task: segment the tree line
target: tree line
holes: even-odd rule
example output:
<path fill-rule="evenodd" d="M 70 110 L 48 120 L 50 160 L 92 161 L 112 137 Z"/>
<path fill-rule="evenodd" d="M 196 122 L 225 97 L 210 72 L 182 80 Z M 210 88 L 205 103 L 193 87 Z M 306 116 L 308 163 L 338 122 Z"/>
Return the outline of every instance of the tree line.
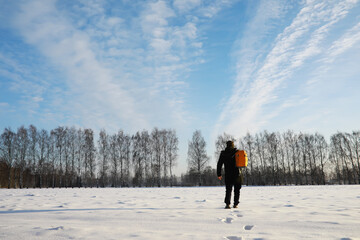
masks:
<path fill-rule="evenodd" d="M 58 127 L 50 131 L 43 129 L 39 130 L 31 124 L 27 129 L 23 125 L 14 132 L 9 128 L 5 128 L 0 137 L 0 187 L 16 188 L 55 187 L 92 187 L 157 186 L 171 186 L 177 184 L 173 171 L 178 155 L 178 139 L 175 130 L 154 128 L 150 133 L 146 130 L 136 132 L 134 135 L 130 135 L 121 130 L 114 134 L 108 134 L 105 130 L 101 130 L 96 141 L 93 129 L 77 129 L 73 127 Z"/>
<path fill-rule="evenodd" d="M 151 132 L 144 130 L 131 135 L 121 130 L 114 134 L 108 134 L 103 128 L 96 139 L 92 129 L 77 129 L 73 127 L 58 127 L 50 131 L 43 129 L 39 130 L 31 124 L 28 128 L 21 126 L 16 132 L 6 127 L 0 137 L 0 187 L 16 188 L 53 187 L 123 187 L 132 186 L 136 187 L 185 186 L 212 186 L 224 184 L 217 179 L 216 170 L 210 163 L 210 158 L 206 151 L 206 143 L 200 131 L 196 130 L 188 144 L 188 152 L 187 156 L 188 170 L 178 178 L 174 175 L 173 170 L 177 163 L 179 141 L 175 130 L 154 128 Z M 253 135 L 249 133 L 242 137 L 237 139 L 233 136 L 225 133 L 217 137 L 215 144 L 215 160 L 217 160 L 221 150 L 225 149 L 227 140 L 233 140 L 238 148 L 246 150 L 249 158 L 248 167 L 244 169 L 245 185 L 298 185 L 321 184 L 360 184 L 360 131 L 355 131 L 351 133 L 339 132 L 332 135 L 328 143 L 322 134 L 297 133 L 289 130 L 283 133 L 262 131 Z"/>
<path fill-rule="evenodd" d="M 247 151 L 249 161 L 248 166 L 245 170 L 245 181 L 246 185 L 281 185 L 348 184 L 360 184 L 360 131 L 354 131 L 350 133 L 339 132 L 331 136 L 329 144 L 322 134 L 317 133 L 313 134 L 301 133 L 296 133 L 289 130 L 283 133 L 263 131 L 254 135 L 248 133 L 247 135 L 239 139 L 238 144 L 239 148 Z M 237 140 L 232 136 L 224 133 L 217 138 L 215 155 L 218 156 L 221 150 L 225 148 L 227 140 Z"/>

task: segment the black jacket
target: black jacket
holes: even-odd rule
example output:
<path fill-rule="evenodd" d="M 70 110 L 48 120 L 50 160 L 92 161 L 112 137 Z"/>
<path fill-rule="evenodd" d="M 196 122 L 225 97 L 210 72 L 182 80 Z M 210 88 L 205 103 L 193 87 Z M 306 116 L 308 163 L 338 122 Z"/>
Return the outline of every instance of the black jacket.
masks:
<path fill-rule="evenodd" d="M 221 151 L 221 152 L 218 163 L 217 164 L 217 176 L 221 176 L 222 165 L 224 164 L 225 168 L 225 179 L 227 180 L 234 179 L 242 175 L 241 172 L 241 168 L 240 170 L 237 166 L 236 168 L 235 157 L 235 152 L 238 150 L 235 148 L 228 148 L 228 147 L 223 151 Z"/>

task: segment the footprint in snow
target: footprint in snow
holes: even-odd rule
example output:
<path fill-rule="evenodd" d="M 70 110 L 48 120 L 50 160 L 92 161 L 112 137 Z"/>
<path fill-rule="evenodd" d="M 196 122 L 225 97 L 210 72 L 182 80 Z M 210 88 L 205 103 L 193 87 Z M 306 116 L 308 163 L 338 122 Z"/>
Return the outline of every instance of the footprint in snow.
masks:
<path fill-rule="evenodd" d="M 240 218 L 240 217 L 244 217 L 243 216 L 239 210 L 235 210 L 233 214 L 231 214 L 232 216 Z"/>
<path fill-rule="evenodd" d="M 222 222 L 230 224 L 234 221 L 234 219 L 230 217 L 226 217 L 228 218 L 221 219 Z"/>
<path fill-rule="evenodd" d="M 284 207 L 289 207 L 290 208 L 295 206 L 291 204 L 286 204 L 288 205 L 284 205 Z"/>
<path fill-rule="evenodd" d="M 63 226 L 59 226 L 59 227 L 50 228 L 47 230 L 56 230 L 54 231 L 60 230 L 64 230 L 64 227 Z"/>
<path fill-rule="evenodd" d="M 35 196 L 34 194 L 25 194 L 24 196 L 30 197 Z"/>
<path fill-rule="evenodd" d="M 242 237 L 232 236 L 228 236 L 226 237 L 225 238 L 225 239 L 232 240 L 242 240 Z"/>
<path fill-rule="evenodd" d="M 253 225 L 245 225 L 244 228 L 244 230 L 253 230 L 251 229 L 255 226 Z"/>

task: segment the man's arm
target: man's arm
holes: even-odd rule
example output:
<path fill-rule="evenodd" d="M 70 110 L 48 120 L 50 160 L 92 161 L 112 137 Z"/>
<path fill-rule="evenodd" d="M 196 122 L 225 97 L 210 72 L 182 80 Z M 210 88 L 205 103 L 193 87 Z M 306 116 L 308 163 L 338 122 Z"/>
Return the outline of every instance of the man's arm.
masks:
<path fill-rule="evenodd" d="M 223 159 L 223 152 L 221 152 L 220 155 L 217 165 L 217 175 L 220 181 L 222 179 L 221 170 L 222 170 L 222 166 L 224 162 Z"/>

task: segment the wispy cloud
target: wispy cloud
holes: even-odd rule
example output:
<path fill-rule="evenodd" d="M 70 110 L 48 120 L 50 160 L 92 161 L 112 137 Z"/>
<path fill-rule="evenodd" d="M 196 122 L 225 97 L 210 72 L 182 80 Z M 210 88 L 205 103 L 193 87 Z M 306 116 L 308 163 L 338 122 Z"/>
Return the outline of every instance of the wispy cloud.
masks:
<path fill-rule="evenodd" d="M 230 6 L 235 2 L 238 0 L 216 0 L 214 1 L 203 1 L 209 3 L 209 2 L 211 3 L 204 6 L 204 7 L 200 9 L 200 13 L 205 17 L 210 18 L 214 17 L 216 14 L 224 8 Z"/>
<path fill-rule="evenodd" d="M 0 88 L 4 89 L 8 89 L 13 92 L 17 92 L 20 93 L 20 97 L 17 98 L 15 102 L 7 98 L 7 94 L 1 98 L 7 101 L 7 109 L 17 109 L 26 112 L 24 113 L 32 114 L 36 113 L 40 103 L 43 95 L 49 85 L 44 78 L 46 75 L 45 73 L 40 79 L 35 72 L 39 72 L 41 68 L 34 71 L 32 71 L 26 66 L 13 59 L 11 51 L 5 51 L 2 53 L 0 53 L 0 75 L 5 80 L 0 83 Z M 7 116 L 2 110 L 0 113 L 3 118 Z M 24 53 L 22 57 L 26 57 Z M 16 104 L 20 103 L 20 107 Z"/>
<path fill-rule="evenodd" d="M 66 99 L 68 93 L 64 93 L 66 107 L 77 106 L 72 112 L 75 116 L 79 114 L 86 116 L 85 124 L 96 123 L 100 125 L 105 123 L 110 114 L 121 119 L 134 122 L 134 124 L 144 125 L 141 114 L 137 113 L 134 106 L 134 101 L 131 96 L 118 85 L 114 83 L 111 71 L 104 66 L 96 57 L 91 45 L 91 39 L 84 33 L 73 27 L 70 22 L 66 20 L 56 8 L 54 1 L 34 1 L 24 3 L 21 7 L 19 14 L 15 19 L 14 23 L 29 44 L 35 45 L 45 56 L 62 69 L 67 77 L 67 84 L 74 97 Z"/>
<path fill-rule="evenodd" d="M 183 12 L 187 12 L 199 6 L 202 2 L 202 0 L 175 0 L 173 3 L 174 7 L 179 10 L 179 11 L 183 13 Z"/>
<path fill-rule="evenodd" d="M 151 1 L 140 4 L 130 1 L 118 2 L 122 7 L 113 6 L 113 11 L 109 14 L 107 2 L 101 1 L 88 1 L 64 2 L 35 0 L 30 2 L 18 2 L 15 13 L 9 19 L 11 24 L 27 44 L 37 49 L 61 75 L 53 76 L 53 81 L 57 81 L 63 85 L 58 87 L 56 83 L 47 83 L 46 89 L 53 91 L 52 107 L 64 113 L 63 124 L 72 124 L 75 120 L 79 124 L 96 128 L 116 129 L 120 127 L 131 130 L 137 130 L 156 126 L 173 127 L 187 125 L 189 114 L 186 109 L 186 89 L 189 85 L 186 78 L 193 66 L 203 62 L 201 58 L 203 42 L 198 27 L 199 19 L 212 17 L 225 6 L 229 5 L 231 1 L 175 1 L 171 3 L 163 0 Z M 50 102 L 43 93 L 28 98 L 36 105 Z M 33 83 L 33 81 L 26 78 L 18 77 L 22 81 Z M 132 9 L 132 15 L 125 11 L 128 8 Z M 203 12 L 199 17 L 194 15 Z"/>
<path fill-rule="evenodd" d="M 354 26 L 347 30 L 337 40 L 333 41 L 329 47 L 324 50 L 324 54 L 322 56 L 318 61 L 318 66 L 314 74 L 314 76 L 309 79 L 306 83 L 307 87 L 312 88 L 316 87 L 318 82 L 323 79 L 331 68 L 334 63 L 338 58 L 340 56 L 348 51 L 353 48 L 356 44 L 360 43 L 360 21 L 354 25 Z"/>
<path fill-rule="evenodd" d="M 329 50 L 329 56 L 332 57 L 325 62 L 330 62 L 334 60 L 334 58 L 348 50 L 353 46 L 360 41 L 360 23 L 359 21 L 356 25 L 349 30 L 338 40 L 333 43 Z"/>
<path fill-rule="evenodd" d="M 347 15 L 349 10 L 355 5 L 354 1 L 329 2 L 307 1 L 293 20 L 276 38 L 273 43 L 273 47 L 269 50 L 264 59 L 257 63 L 257 56 L 252 48 L 251 56 L 256 68 L 247 69 L 248 64 L 239 67 L 234 90 L 226 105 L 225 110 L 223 111 L 218 123 L 218 131 L 232 132 L 239 136 L 244 134 L 248 131 L 257 131 L 285 108 L 290 107 L 286 104 L 274 105 L 269 112 L 265 111 L 265 107 L 277 100 L 278 94 L 292 78 L 294 72 L 303 66 L 305 62 L 323 51 L 321 46 L 332 26 Z M 258 21 L 261 16 L 257 15 L 253 21 Z M 238 60 L 240 65 L 242 60 L 241 56 Z M 266 26 L 270 28 L 273 26 Z"/>

